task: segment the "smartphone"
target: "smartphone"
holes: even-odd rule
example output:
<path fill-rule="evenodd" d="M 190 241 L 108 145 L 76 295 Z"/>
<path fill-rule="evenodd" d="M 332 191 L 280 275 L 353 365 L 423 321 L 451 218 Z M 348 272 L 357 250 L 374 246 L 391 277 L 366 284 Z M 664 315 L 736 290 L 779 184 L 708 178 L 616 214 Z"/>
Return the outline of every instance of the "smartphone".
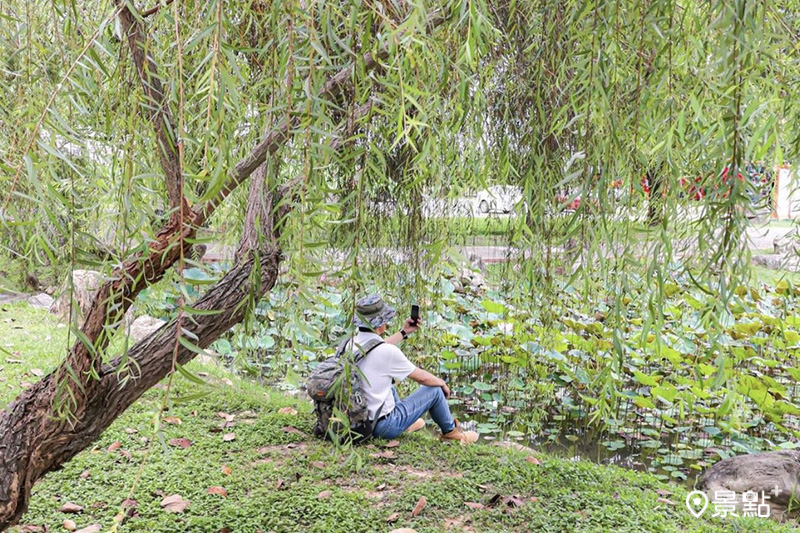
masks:
<path fill-rule="evenodd" d="M 417 323 L 418 325 L 419 313 L 419 306 L 415 304 L 414 303 L 411 307 L 411 313 L 410 317 L 416 327 Z"/>

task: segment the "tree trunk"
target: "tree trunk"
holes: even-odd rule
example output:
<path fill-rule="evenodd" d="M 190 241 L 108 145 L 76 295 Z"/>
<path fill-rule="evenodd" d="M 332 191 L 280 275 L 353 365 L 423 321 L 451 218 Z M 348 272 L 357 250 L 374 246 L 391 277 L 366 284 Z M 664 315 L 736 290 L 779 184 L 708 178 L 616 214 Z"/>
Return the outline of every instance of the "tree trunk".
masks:
<path fill-rule="evenodd" d="M 102 367 L 94 392 L 88 399 L 81 417 L 71 420 L 51 418 L 51 407 L 57 392 L 57 376 L 65 371 L 66 362 L 58 369 L 21 394 L 6 410 L 0 420 L 0 527 L 0 531 L 17 523 L 28 506 L 33 484 L 45 474 L 67 461 L 94 442 L 111 423 L 146 391 L 165 377 L 171 371 L 177 331 L 174 321 L 138 343 L 129 351 L 129 358 L 138 364 L 139 372 L 133 376 L 132 369 L 136 366 L 128 365 L 128 382 L 121 388 L 117 371 L 121 362 L 119 358 Z M 236 266 L 193 307 L 202 310 L 220 310 L 217 314 L 193 315 L 193 321 L 183 321 L 182 327 L 198 337 L 193 343 L 204 348 L 233 326 L 242 320 L 246 309 L 241 303 L 251 296 L 258 300 L 274 286 L 278 271 L 279 251 L 272 246 L 260 254 L 260 281 L 255 295 L 249 284 L 255 261 L 253 252 L 242 262 Z M 178 364 L 188 363 L 196 354 L 179 343 L 177 357 Z"/>
<path fill-rule="evenodd" d="M 169 112 L 164 109 L 151 113 L 173 210 L 166 227 L 145 247 L 113 272 L 109 281 L 99 288 L 82 328 L 82 341 L 77 341 L 59 368 L 22 393 L 0 415 L 0 531 L 17 523 L 28 507 L 33 483 L 93 443 L 122 412 L 173 370 L 173 360 L 184 365 L 196 354 L 176 341 L 179 328 L 175 320 L 134 345 L 127 357 L 138 364 L 128 366 L 121 373 L 128 381 L 120 386 L 120 357 L 103 366 L 104 349 L 129 306 L 144 287 L 161 280 L 166 272 L 190 254 L 196 232 L 227 197 L 289 139 L 293 120 L 281 122 L 231 171 L 219 195 L 191 211 L 184 202 L 179 164 L 175 165 Z M 191 343 L 203 349 L 244 318 L 248 301 L 258 301 L 275 285 L 281 253 L 277 244 L 292 202 L 281 203 L 281 197 L 298 192 L 297 181 L 276 188 L 266 187 L 266 169 L 253 175 L 242 243 L 237 252 L 236 265 L 192 308 L 219 312 L 206 315 L 193 315 L 191 321 L 184 321 L 179 329 L 191 331 Z M 152 84 L 159 78 L 151 57 L 143 51 L 145 39 L 140 25 L 124 6 L 120 17 L 144 88 L 153 106 L 163 102 L 163 92 Z M 351 85 L 355 62 L 331 77 L 323 87 L 319 97 L 331 98 Z M 365 54 L 361 69 L 372 70 L 390 53 L 386 45 L 373 54 Z M 436 11 L 427 20 L 428 32 L 446 20 Z M 367 116 L 371 103 L 358 108 L 359 116 Z M 341 138 L 330 143 L 334 150 L 340 146 Z M 346 137 L 352 129 L 345 126 L 342 133 Z M 257 264 L 260 272 L 252 272 Z"/>

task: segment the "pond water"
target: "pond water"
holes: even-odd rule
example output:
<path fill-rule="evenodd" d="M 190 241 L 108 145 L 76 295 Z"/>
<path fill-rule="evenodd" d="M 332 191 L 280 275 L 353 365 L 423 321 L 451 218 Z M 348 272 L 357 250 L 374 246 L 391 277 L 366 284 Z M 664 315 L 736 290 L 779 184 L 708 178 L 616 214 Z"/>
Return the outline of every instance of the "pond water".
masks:
<path fill-rule="evenodd" d="M 458 399 L 451 402 L 451 410 L 464 428 L 479 431 L 479 441 L 488 444 L 506 441 L 569 460 L 585 460 L 604 465 L 611 465 L 643 472 L 649 472 L 664 480 L 668 480 L 685 486 L 691 490 L 702 472 L 711 462 L 704 461 L 719 451 L 711 439 L 704 439 L 693 443 L 677 441 L 672 443 L 668 438 L 657 440 L 639 435 L 627 438 L 609 431 L 584 428 L 585 422 L 556 417 L 546 420 L 538 431 L 526 431 L 524 426 L 515 422 L 517 413 L 506 411 L 510 416 L 502 418 L 486 412 L 478 411 L 468 403 Z"/>

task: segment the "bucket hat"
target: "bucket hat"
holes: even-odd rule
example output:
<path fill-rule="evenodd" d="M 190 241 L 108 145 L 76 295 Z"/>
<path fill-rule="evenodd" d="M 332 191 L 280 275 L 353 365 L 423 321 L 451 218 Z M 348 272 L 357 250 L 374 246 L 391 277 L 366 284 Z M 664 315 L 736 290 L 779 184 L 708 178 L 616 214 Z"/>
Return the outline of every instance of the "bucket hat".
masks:
<path fill-rule="evenodd" d="M 388 323 L 396 314 L 396 310 L 392 307 L 384 302 L 379 294 L 373 294 L 362 298 L 356 302 L 356 313 L 353 319 L 354 323 L 359 327 L 376 328 Z"/>

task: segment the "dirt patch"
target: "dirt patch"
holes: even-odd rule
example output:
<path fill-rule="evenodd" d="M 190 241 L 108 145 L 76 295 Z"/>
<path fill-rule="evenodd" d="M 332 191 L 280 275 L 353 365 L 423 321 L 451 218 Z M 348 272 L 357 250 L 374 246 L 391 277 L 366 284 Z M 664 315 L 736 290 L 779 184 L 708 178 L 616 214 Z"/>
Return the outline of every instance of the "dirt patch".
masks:
<path fill-rule="evenodd" d="M 453 518 L 444 518 L 444 527 L 446 531 L 456 531 L 464 533 L 474 533 L 473 527 L 467 524 L 471 523 L 472 519 L 471 515 L 468 514 Z"/>
<path fill-rule="evenodd" d="M 389 463 L 385 464 L 374 465 L 375 468 L 381 471 L 393 474 L 402 473 L 408 476 L 423 479 L 433 479 L 440 477 L 438 472 L 427 470 L 416 469 L 405 465 L 400 466 Z"/>
<path fill-rule="evenodd" d="M 375 507 L 380 508 L 390 503 L 394 500 L 396 495 L 405 489 L 402 483 L 392 484 L 383 483 L 374 488 L 366 489 L 363 478 L 349 478 L 345 479 L 341 479 L 325 481 L 324 483 L 329 486 L 334 486 L 347 493 L 363 495 L 367 499 L 374 502 Z"/>
<path fill-rule="evenodd" d="M 281 465 L 290 459 L 294 459 L 300 454 L 305 455 L 305 451 L 308 446 L 305 442 L 293 443 L 277 445 L 272 445 L 256 448 L 258 453 L 265 456 L 250 463 L 253 466 L 264 464 L 270 464 Z"/>

